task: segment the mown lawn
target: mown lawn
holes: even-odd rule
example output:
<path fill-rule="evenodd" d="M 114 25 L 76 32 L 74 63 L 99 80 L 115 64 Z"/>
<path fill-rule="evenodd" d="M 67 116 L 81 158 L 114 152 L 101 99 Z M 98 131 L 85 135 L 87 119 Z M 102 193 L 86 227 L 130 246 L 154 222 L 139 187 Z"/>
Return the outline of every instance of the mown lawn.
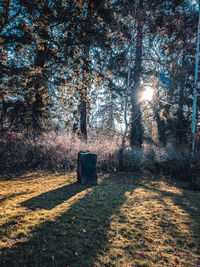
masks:
<path fill-rule="evenodd" d="M 74 266 L 175 266 L 200 266 L 200 192 L 187 190 L 183 186 L 170 182 L 155 180 L 147 174 L 142 177 L 136 174 L 124 173 L 99 175 L 99 185 L 91 187 L 76 185 L 76 173 L 62 174 L 50 174 L 37 172 L 15 177 L 11 180 L 6 180 L 0 176 L 0 266 L 12 267 L 17 266 L 57 266 L 61 267 Z"/>

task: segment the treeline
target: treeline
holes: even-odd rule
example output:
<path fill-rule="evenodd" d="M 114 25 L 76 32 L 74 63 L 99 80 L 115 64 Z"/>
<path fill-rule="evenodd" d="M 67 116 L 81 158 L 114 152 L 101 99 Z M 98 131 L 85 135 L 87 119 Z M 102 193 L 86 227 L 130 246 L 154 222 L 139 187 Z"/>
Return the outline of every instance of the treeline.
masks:
<path fill-rule="evenodd" d="M 179 0 L 167 1 L 159 0 L 155 1 L 143 0 L 84 0 L 58 0 L 54 1 L 42 0 L 2 0 L 0 8 L 0 131 L 2 135 L 8 132 L 31 132 L 38 136 L 45 131 L 65 129 L 65 131 L 78 133 L 86 140 L 89 132 L 101 132 L 112 135 L 118 131 L 125 132 L 129 137 L 131 146 L 141 146 L 145 140 L 153 142 L 158 142 L 165 146 L 171 137 L 178 144 L 190 142 L 190 126 L 192 107 L 192 99 L 198 14 L 197 9 L 189 1 Z M 155 92 L 153 100 L 147 105 L 139 100 L 146 85 L 153 87 Z M 120 131 L 120 124 L 124 126 Z"/>

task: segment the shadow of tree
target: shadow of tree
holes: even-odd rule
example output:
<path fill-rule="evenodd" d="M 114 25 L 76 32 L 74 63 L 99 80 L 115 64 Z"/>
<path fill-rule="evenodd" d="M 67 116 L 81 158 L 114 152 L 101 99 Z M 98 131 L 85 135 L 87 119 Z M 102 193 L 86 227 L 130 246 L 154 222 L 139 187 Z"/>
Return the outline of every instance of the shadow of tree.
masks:
<path fill-rule="evenodd" d="M 86 187 L 75 183 L 68 185 L 43 193 L 40 195 L 33 198 L 27 200 L 21 203 L 21 205 L 28 208 L 32 210 L 41 209 L 51 210 L 52 209 L 56 206 L 69 199 L 73 196 L 77 194 L 86 189 Z"/>
<path fill-rule="evenodd" d="M 194 220 L 198 223 L 200 224 L 200 194 L 194 192 L 194 191 L 182 188 L 183 187 L 179 187 L 182 191 L 182 193 L 181 194 L 177 194 L 173 192 L 168 192 L 164 190 L 159 189 L 154 187 L 143 185 L 142 187 L 149 190 L 156 192 L 160 195 L 162 196 L 162 200 L 164 197 L 171 197 L 169 198 L 173 201 L 174 205 L 178 206 L 183 210 Z M 195 194 L 195 196 L 194 198 L 194 194 Z"/>
<path fill-rule="evenodd" d="M 0 203 L 4 202 L 3 201 L 11 199 L 17 196 L 29 194 L 27 193 L 31 193 L 30 192 L 26 193 L 28 192 L 23 192 L 21 193 L 16 193 L 5 196 L 7 197 L 0 198 Z"/>
<path fill-rule="evenodd" d="M 200 194 L 191 190 L 185 189 L 180 186 L 179 187 L 181 190 L 181 194 L 177 194 L 173 192 L 168 192 L 164 190 L 156 188 L 153 188 L 150 186 L 143 185 L 142 187 L 146 189 L 150 190 L 159 194 L 159 201 L 161 201 L 163 206 L 168 210 L 169 208 L 166 202 L 165 203 L 165 198 L 170 198 L 174 206 L 180 208 L 188 215 L 185 219 L 184 224 L 190 231 L 190 235 L 186 234 L 183 228 L 177 226 L 178 217 L 177 220 L 175 215 L 171 210 L 172 217 L 167 218 L 163 215 L 160 219 L 159 223 L 163 230 L 163 233 L 167 232 L 169 236 L 175 238 L 177 245 L 182 249 L 185 245 L 185 238 L 187 238 L 187 245 L 191 248 L 195 248 L 196 252 L 199 256 L 199 261 L 196 266 L 200 266 L 200 242 L 199 244 L 200 238 Z M 195 266 L 192 264 L 191 262 L 191 266 Z M 179 186 L 176 184 L 177 188 Z M 169 211 L 168 214 L 169 216 Z M 172 219 L 173 216 L 173 221 Z"/>
<path fill-rule="evenodd" d="M 179 195 L 171 192 L 167 192 L 161 189 L 152 187 L 129 179 L 129 176 L 125 181 L 123 177 L 120 181 L 110 176 L 100 184 L 94 187 L 81 198 L 71 205 L 69 209 L 56 217 L 54 221 L 47 221 L 36 227 L 31 233 L 31 237 L 27 242 L 20 241 L 12 248 L 6 248 L 2 250 L 0 260 L 0 267 L 19 266 L 67 266 L 74 267 L 95 266 L 94 262 L 97 261 L 99 256 L 109 249 L 109 232 L 113 218 L 117 215 L 119 215 L 121 225 L 128 220 L 121 212 L 121 208 L 127 199 L 126 191 L 133 195 L 134 189 L 143 188 L 158 193 L 159 196 L 157 200 L 163 202 L 163 209 L 167 208 L 167 204 L 162 200 L 166 197 L 171 198 L 175 205 L 179 206 L 190 215 L 195 217 L 197 223 L 198 222 L 197 211 L 185 205 L 183 200 L 187 199 L 187 194 L 183 191 L 183 195 Z M 54 209 L 58 205 L 74 196 L 88 187 L 76 184 L 70 184 L 70 185 L 59 188 L 40 195 L 22 203 L 22 205 L 31 209 Z M 154 229 L 160 229 L 166 232 L 169 237 L 174 237 L 175 246 L 183 237 L 182 233 L 177 230 L 175 222 L 170 228 L 166 223 L 167 221 L 164 212 L 159 221 L 160 227 Z M 134 246 L 131 242 L 136 242 L 132 228 L 127 232 L 122 228 L 119 229 L 122 237 L 130 239 L 129 249 L 127 248 L 130 261 L 136 256 L 133 253 Z M 143 239 L 147 234 L 146 226 L 140 214 L 133 218 L 131 223 L 135 224 L 135 232 L 139 229 L 140 233 L 139 239 Z M 147 195 L 146 201 L 151 201 Z M 189 226 L 194 233 L 196 230 Z M 195 207 L 199 209 L 196 201 Z M 145 195 L 141 200 L 145 200 Z M 135 205 L 132 202 L 128 204 Z"/>
<path fill-rule="evenodd" d="M 118 213 L 122 204 L 126 201 L 125 192 L 134 189 L 133 185 L 120 185 L 120 189 L 118 184 L 110 184 L 105 181 L 101 184 L 93 187 L 84 197 L 75 202 L 68 211 L 64 213 L 54 221 L 48 221 L 38 226 L 32 233 L 32 238 L 26 242 L 18 242 L 12 250 L 8 248 L 3 249 L 0 261 L 0 266 L 20 266 L 34 266 L 91 266 L 97 255 L 103 251 L 108 242 L 107 233 L 109 229 L 111 220 L 113 215 Z M 85 188 L 83 185 L 72 184 L 55 190 L 48 192 L 24 202 L 22 205 L 32 209 L 42 208 L 51 209 L 62 202 L 68 199 Z"/>

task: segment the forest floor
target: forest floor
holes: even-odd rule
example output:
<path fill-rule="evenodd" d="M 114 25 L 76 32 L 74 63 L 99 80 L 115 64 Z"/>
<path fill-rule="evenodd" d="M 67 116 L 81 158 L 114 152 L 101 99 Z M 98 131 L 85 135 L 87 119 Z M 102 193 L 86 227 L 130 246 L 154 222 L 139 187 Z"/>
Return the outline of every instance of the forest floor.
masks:
<path fill-rule="evenodd" d="M 0 176 L 0 266 L 12 267 L 17 266 L 57 266 L 61 267 L 74 266 L 185 266 L 200 266 L 200 192 L 188 190 L 181 182 L 174 182 L 147 174 L 142 175 L 131 173 L 105 174 L 99 174 L 98 185 L 90 187 L 76 184 L 76 173 L 62 173 L 52 174 L 40 172 L 35 172 L 13 177 L 10 181 Z"/>

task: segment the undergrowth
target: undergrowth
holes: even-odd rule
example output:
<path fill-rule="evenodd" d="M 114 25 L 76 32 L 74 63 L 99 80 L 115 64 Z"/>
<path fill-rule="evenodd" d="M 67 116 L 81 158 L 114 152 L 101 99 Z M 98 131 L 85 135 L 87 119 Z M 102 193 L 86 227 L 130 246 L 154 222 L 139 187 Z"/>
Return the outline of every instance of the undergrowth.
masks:
<path fill-rule="evenodd" d="M 117 137 L 113 137 L 112 139 L 102 135 L 96 140 L 92 140 L 88 136 L 88 142 L 81 141 L 76 135 L 49 133 L 45 135 L 34 137 L 31 135 L 8 136 L 5 138 L 0 140 L 0 173 L 3 174 L 7 173 L 7 174 L 31 170 L 45 170 L 53 172 L 66 171 L 71 171 L 76 170 L 77 160 L 77 155 L 80 150 L 89 150 L 98 155 L 98 164 L 97 169 L 105 171 L 116 171 L 119 166 L 119 153 L 121 146 L 121 138 Z M 170 175 L 175 179 L 183 179 L 188 180 L 190 173 L 190 155 L 189 150 L 181 151 L 172 147 L 163 147 L 159 145 L 148 145 L 144 144 L 142 148 L 135 147 L 131 148 L 127 145 L 123 157 L 124 161 L 123 168 L 125 170 L 141 172 L 145 169 L 155 173 Z"/>
<path fill-rule="evenodd" d="M 73 171 L 76 167 L 78 151 L 82 150 L 89 150 L 98 155 L 98 168 L 103 169 L 115 170 L 117 166 L 117 155 L 119 146 L 119 142 L 115 137 L 112 141 L 103 136 L 97 140 L 88 140 L 88 142 L 81 141 L 77 136 L 66 134 L 61 135 L 53 133 L 41 136 L 33 137 L 32 135 L 28 136 L 24 136 L 14 137 L 10 139 L 6 139 L 0 142 L 0 172 L 2 173 L 21 170 L 40 170 L 38 169 L 54 171 Z"/>

